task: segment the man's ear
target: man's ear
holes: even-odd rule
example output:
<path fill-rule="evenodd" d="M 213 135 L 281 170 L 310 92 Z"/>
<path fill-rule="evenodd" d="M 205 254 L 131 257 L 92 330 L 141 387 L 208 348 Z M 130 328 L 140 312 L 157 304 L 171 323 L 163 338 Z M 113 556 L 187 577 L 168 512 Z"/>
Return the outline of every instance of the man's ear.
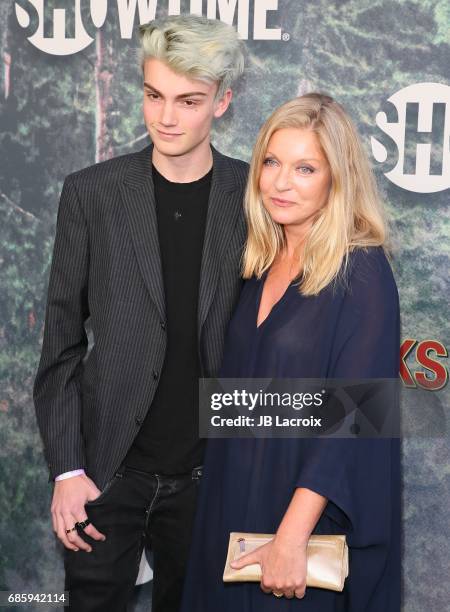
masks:
<path fill-rule="evenodd" d="M 225 113 L 229 106 L 231 102 L 233 94 L 231 89 L 227 89 L 224 94 L 222 98 L 218 100 L 215 104 L 214 117 L 217 118 L 221 117 Z"/>

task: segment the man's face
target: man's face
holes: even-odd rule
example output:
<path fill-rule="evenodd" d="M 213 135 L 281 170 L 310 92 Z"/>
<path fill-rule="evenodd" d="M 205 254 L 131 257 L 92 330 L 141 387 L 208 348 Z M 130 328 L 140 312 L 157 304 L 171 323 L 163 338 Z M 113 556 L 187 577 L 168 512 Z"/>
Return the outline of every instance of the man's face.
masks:
<path fill-rule="evenodd" d="M 231 90 L 228 90 L 222 100 L 215 101 L 215 95 L 218 87 L 217 83 L 207 83 L 178 74 L 160 60 L 152 58 L 146 60 L 144 66 L 144 96 L 143 109 L 145 124 L 156 149 L 161 154 L 168 156 L 180 156 L 190 153 L 205 142 L 209 143 L 211 125 L 214 117 L 220 117 L 226 110 L 231 100 Z"/>

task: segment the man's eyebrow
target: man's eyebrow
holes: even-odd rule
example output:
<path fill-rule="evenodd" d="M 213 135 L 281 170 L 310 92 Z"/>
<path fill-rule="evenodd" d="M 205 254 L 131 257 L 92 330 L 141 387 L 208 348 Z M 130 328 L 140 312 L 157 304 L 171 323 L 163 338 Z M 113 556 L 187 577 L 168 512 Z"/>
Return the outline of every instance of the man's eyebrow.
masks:
<path fill-rule="evenodd" d="M 208 95 L 204 92 L 198 91 L 195 91 L 191 92 L 186 92 L 175 97 L 178 99 L 196 96 L 202 96 L 206 97 Z M 163 94 L 156 89 L 155 87 L 150 84 L 146 82 L 144 82 L 144 87 L 148 89 L 150 89 L 157 94 L 163 97 Z"/>

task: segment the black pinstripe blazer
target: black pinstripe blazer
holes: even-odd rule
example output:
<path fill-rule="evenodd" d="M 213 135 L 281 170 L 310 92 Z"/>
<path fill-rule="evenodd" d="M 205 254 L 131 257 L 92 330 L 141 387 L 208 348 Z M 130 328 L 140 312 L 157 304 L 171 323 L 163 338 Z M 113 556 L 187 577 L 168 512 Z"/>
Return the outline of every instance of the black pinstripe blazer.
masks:
<path fill-rule="evenodd" d="M 152 144 L 139 152 L 115 158 L 69 175 L 64 182 L 58 210 L 55 240 L 49 282 L 42 352 L 33 390 L 34 403 L 51 479 L 61 473 L 83 466 L 100 489 L 110 479 L 127 453 L 152 402 L 165 356 L 166 344 L 164 295 L 151 167 Z M 198 313 L 198 345 L 203 376 L 215 376 L 220 365 L 226 327 L 240 291 L 239 262 L 245 238 L 245 223 L 242 204 L 248 169 L 247 163 L 224 156 L 213 148 L 213 170 L 201 266 Z M 85 325 L 89 317 L 94 339 L 92 348 L 87 356 L 88 340 Z"/>

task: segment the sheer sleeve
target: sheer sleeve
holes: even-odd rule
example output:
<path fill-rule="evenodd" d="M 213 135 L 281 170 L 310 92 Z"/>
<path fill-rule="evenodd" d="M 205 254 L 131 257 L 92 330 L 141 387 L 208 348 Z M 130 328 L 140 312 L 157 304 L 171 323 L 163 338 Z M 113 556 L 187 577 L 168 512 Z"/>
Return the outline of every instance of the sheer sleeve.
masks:
<path fill-rule="evenodd" d="M 390 504 L 388 487 L 392 476 L 392 462 L 399 463 L 399 440 L 385 439 L 317 439 L 309 440 L 308 459 L 301 468 L 295 486 L 309 488 L 329 499 L 324 513 L 337 522 L 344 531 L 352 535 L 353 545 L 365 545 L 386 537 L 389 523 Z M 350 257 L 348 281 L 335 334 L 328 376 L 337 379 L 397 378 L 399 369 L 399 313 L 398 294 L 390 266 L 381 248 L 372 248 L 367 251 L 359 250 Z"/>
<path fill-rule="evenodd" d="M 360 251 L 355 253 L 349 264 L 349 276 L 347 293 L 343 303 L 331 358 L 329 378 L 397 378 L 399 371 L 399 356 L 400 330 L 398 293 L 390 266 L 381 248 L 372 248 L 367 253 Z"/>

